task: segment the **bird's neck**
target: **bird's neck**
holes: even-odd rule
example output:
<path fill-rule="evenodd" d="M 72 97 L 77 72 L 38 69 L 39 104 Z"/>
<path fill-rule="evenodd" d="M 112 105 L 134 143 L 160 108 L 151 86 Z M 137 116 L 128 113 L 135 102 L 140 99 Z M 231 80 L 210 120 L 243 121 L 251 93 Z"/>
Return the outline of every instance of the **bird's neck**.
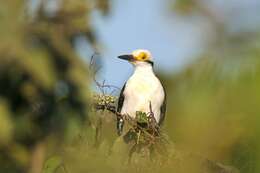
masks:
<path fill-rule="evenodd" d="M 144 65 L 139 65 L 135 67 L 134 74 L 145 74 L 143 75 L 150 74 L 154 74 L 153 69 L 153 68 L 150 64 L 146 64 Z"/>

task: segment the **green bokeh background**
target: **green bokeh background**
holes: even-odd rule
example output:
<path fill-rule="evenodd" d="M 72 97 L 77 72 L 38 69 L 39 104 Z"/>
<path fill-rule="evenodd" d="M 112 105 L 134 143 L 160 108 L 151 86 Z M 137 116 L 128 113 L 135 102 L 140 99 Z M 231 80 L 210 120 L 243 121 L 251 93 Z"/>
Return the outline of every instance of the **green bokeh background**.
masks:
<path fill-rule="evenodd" d="M 0 10 L 0 156 L 0 172 L 30 172 L 34 173 L 43 172 L 67 172 L 72 173 L 91 172 L 200 172 L 199 159 L 185 156 L 190 153 L 227 165 L 232 165 L 244 173 L 258 173 L 260 169 L 260 69 L 260 50 L 259 33 L 230 35 L 225 28 L 225 24 L 212 21 L 217 29 L 218 39 L 202 54 L 191 64 L 181 71 L 174 74 L 158 74 L 165 86 L 167 94 L 167 116 L 162 129 L 171 142 L 167 147 L 170 156 L 164 156 L 153 161 L 143 158 L 139 158 L 132 164 L 126 164 L 128 147 L 116 136 L 115 123 L 115 118 L 111 113 L 92 110 L 91 106 L 92 100 L 91 90 L 92 76 L 87 63 L 80 58 L 76 51 L 75 40 L 80 37 L 85 39 L 92 47 L 93 51 L 98 49 L 99 41 L 92 23 L 90 15 L 93 10 L 98 10 L 105 15 L 109 14 L 113 3 L 107 0 L 82 1 L 78 0 L 63 0 L 59 9 L 52 16 L 44 11 L 44 0 L 34 14 L 27 13 L 28 2 L 19 0 L 6 1 L 2 0 Z M 191 0 L 177 0 L 172 8 L 182 15 L 190 15 L 196 11 L 211 19 L 210 13 L 206 13 L 203 3 Z"/>

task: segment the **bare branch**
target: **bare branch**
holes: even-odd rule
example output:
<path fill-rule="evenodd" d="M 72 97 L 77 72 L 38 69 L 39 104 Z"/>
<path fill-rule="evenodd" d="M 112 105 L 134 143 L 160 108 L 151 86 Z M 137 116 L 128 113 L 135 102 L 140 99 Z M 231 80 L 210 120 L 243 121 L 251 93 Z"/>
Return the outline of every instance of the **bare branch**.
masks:
<path fill-rule="evenodd" d="M 94 71 L 93 75 L 92 73 L 93 77 L 93 81 L 94 81 L 96 85 L 99 89 L 102 94 L 105 94 L 106 93 L 106 89 L 110 89 L 109 90 L 113 89 L 110 94 L 114 93 L 116 90 L 120 90 L 120 87 L 118 87 L 114 85 L 106 84 L 106 81 L 104 80 L 101 82 L 99 82 L 96 78 L 97 74 L 101 69 L 102 68 L 94 69 L 95 62 L 94 59 L 97 55 L 99 55 L 98 53 L 94 53 L 91 57 L 90 63 L 89 67 L 90 71 Z"/>

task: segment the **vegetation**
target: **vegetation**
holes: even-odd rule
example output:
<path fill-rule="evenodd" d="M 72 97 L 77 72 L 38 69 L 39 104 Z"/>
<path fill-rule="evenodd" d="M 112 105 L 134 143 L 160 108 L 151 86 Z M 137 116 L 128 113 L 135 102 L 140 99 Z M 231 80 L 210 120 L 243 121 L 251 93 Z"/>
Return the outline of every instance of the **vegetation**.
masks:
<path fill-rule="evenodd" d="M 62 0 L 57 9 L 51 10 L 47 8 L 49 1 L 40 0 L 38 7 L 32 7 L 27 1 L 13 0 L 1 2 L 0 13 L 0 117 L 0 172 L 63 173 L 98 172 L 132 172 L 221 173 L 225 172 L 258 173 L 260 169 L 260 129 L 259 125 L 260 99 L 260 54 L 259 33 L 240 33 L 230 34 L 227 29 L 227 23 L 220 20 L 200 1 L 188 0 L 177 0 L 174 5 L 174 9 L 178 9 L 181 14 L 188 16 L 194 11 L 205 17 L 209 18 L 217 32 L 215 39 L 205 52 L 186 68 L 175 74 L 160 74 L 167 92 L 167 114 L 165 122 L 161 130 L 153 124 L 152 115 L 147 118 L 146 113 L 137 112 L 137 120 L 128 119 L 123 137 L 117 137 L 115 125 L 116 116 L 121 116 L 115 111 L 116 101 L 116 96 L 107 93 L 101 88 L 110 87 L 94 81 L 103 92 L 91 94 L 90 86 L 94 69 L 81 59 L 77 53 L 75 44 L 79 38 L 85 39 L 95 51 L 98 47 L 98 41 L 91 20 L 91 14 L 93 10 L 99 10 L 105 15 L 109 13 L 110 1 L 104 0 L 83 1 L 79 0 Z"/>
<path fill-rule="evenodd" d="M 0 32 L 1 37 L 0 50 L 0 59 L 1 63 L 0 68 L 0 113 L 1 117 L 0 134 L 0 151 L 1 155 L 0 160 L 0 172 L 40 172 L 42 163 L 48 152 L 45 152 L 47 141 L 51 141 L 58 144 L 64 140 L 68 140 L 74 135 L 71 129 L 75 129 L 88 122 L 89 93 L 88 88 L 88 70 L 85 64 L 77 54 L 75 48 L 75 43 L 78 37 L 84 38 L 95 47 L 96 41 L 95 34 L 90 21 L 90 5 L 82 1 L 66 0 L 61 5 L 56 11 L 50 11 L 46 8 L 48 1 L 39 1 L 40 4 L 30 15 L 27 9 L 32 8 L 26 1 L 14 0 L 13 1 L 1 2 L 0 17 L 1 15 Z M 105 12 L 107 9 L 101 1 L 95 1 L 96 5 Z"/>

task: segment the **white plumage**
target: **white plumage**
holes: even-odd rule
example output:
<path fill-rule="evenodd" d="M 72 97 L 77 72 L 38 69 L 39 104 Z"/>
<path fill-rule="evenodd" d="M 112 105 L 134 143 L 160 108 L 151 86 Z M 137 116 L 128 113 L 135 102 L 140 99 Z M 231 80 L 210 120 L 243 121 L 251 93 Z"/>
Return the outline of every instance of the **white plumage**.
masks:
<path fill-rule="evenodd" d="M 147 63 L 143 62 L 137 65 L 136 64 L 135 70 L 133 74 L 126 83 L 125 88 L 123 93 L 125 97 L 121 112 L 121 114 L 127 114 L 134 118 L 136 114 L 136 111 L 140 111 L 148 113 L 150 112 L 150 102 L 151 104 L 153 113 L 157 123 L 159 123 L 160 120 L 161 110 L 160 110 L 164 100 L 165 94 L 164 95 L 164 90 L 158 78 L 154 74 L 152 66 Z"/>
<path fill-rule="evenodd" d="M 135 69 L 133 74 L 128 80 L 125 84 L 120 94 L 118 105 L 118 111 L 122 114 L 126 114 L 134 118 L 135 118 L 137 111 L 141 111 L 146 113 L 150 113 L 150 106 L 152 109 L 152 111 L 157 123 L 160 125 L 164 118 L 166 109 L 165 94 L 164 89 L 160 81 L 154 73 L 153 68 L 153 62 L 151 59 L 151 53 L 146 50 L 135 50 L 132 54 L 119 56 L 120 59 L 128 60 L 133 65 Z M 122 131 L 123 125 L 123 120 L 119 118 L 117 124 L 118 134 L 120 135 Z"/>

